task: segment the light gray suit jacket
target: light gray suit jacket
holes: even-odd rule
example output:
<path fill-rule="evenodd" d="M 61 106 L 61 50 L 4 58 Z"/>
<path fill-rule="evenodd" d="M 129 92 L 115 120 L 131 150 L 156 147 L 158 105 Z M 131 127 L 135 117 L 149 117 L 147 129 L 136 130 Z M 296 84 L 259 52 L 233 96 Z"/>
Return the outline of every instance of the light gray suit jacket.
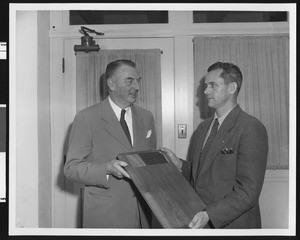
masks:
<path fill-rule="evenodd" d="M 189 147 L 187 161 L 183 163 L 182 169 L 184 174 L 206 205 L 206 210 L 210 219 L 210 223 L 205 227 L 212 228 L 261 228 L 261 221 L 259 205 L 259 196 L 263 185 L 267 161 L 268 145 L 268 139 L 266 130 L 262 123 L 257 119 L 241 110 L 238 104 L 228 115 L 220 127 L 216 136 L 205 159 L 200 166 L 199 175 L 197 172 L 200 154 L 206 134 L 213 119 L 212 117 L 200 123 L 198 127 L 193 134 Z"/>
<path fill-rule="evenodd" d="M 90 107 L 78 113 L 75 117 L 70 133 L 69 146 L 64 171 L 66 177 L 85 185 L 84 191 L 83 210 L 83 226 L 91 228 L 135 228 L 139 227 L 139 217 L 140 215 L 142 228 L 148 228 L 150 223 L 151 214 L 150 210 L 131 181 L 127 179 L 118 179 L 110 175 L 107 181 L 106 168 L 106 163 L 116 158 L 119 153 L 125 152 L 156 149 L 156 136 L 154 120 L 152 113 L 140 107 L 134 105 L 131 107 L 132 111 L 133 131 L 134 138 L 133 148 L 130 144 L 109 103 L 107 97 L 103 102 Z"/>

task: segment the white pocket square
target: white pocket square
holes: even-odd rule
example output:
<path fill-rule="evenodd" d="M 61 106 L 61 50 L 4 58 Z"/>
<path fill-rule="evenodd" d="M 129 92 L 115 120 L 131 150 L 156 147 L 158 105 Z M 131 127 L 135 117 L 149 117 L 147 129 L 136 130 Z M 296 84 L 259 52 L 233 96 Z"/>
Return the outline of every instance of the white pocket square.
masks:
<path fill-rule="evenodd" d="M 152 132 L 152 130 L 149 130 L 147 133 L 146 138 L 149 138 L 151 136 Z"/>

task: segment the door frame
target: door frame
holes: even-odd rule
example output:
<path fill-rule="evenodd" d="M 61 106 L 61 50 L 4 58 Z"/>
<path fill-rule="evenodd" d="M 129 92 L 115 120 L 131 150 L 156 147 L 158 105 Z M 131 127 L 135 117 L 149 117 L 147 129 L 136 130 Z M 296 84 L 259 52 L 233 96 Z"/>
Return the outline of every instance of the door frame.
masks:
<path fill-rule="evenodd" d="M 73 228 L 81 226 L 80 197 L 80 186 L 65 178 L 63 174 L 63 165 L 64 159 L 63 157 L 66 153 L 66 137 L 69 133 L 70 127 L 76 113 L 76 83 L 76 58 L 73 46 L 81 43 L 79 38 L 55 38 L 50 42 L 52 43 L 51 78 L 51 124 L 52 164 L 52 180 L 53 184 L 52 195 L 52 227 L 69 227 Z M 162 90 L 162 145 L 174 150 L 175 148 L 175 136 L 174 129 L 175 123 L 174 78 L 174 38 L 117 38 L 112 39 L 106 39 L 96 40 L 102 49 L 133 49 L 160 48 L 162 51 L 161 62 L 162 66 L 161 70 Z M 61 71 L 63 63 L 64 72 Z"/>

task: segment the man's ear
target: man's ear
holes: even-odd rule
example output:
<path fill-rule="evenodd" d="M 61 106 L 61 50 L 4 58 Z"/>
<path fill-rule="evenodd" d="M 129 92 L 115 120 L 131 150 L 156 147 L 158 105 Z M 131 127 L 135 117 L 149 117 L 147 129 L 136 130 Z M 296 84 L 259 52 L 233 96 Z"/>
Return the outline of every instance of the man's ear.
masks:
<path fill-rule="evenodd" d="M 235 82 L 230 82 L 229 84 L 229 88 L 230 94 L 233 94 L 237 92 L 237 83 Z"/>
<path fill-rule="evenodd" d="M 114 91 L 115 89 L 115 83 L 113 79 L 112 78 L 108 78 L 107 81 L 107 85 L 110 90 L 110 91 Z"/>

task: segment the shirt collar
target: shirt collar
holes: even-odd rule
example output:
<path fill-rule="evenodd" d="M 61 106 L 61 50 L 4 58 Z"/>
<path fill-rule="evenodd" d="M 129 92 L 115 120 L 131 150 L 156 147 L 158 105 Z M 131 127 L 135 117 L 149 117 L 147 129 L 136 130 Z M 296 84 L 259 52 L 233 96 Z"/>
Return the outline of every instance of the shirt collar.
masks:
<path fill-rule="evenodd" d="M 222 123 L 230 112 L 235 108 L 236 105 L 237 107 L 237 104 L 233 107 L 227 112 L 220 117 L 217 116 L 216 111 L 214 114 L 214 121 L 217 117 L 218 118 L 219 126 L 220 127 Z"/>
<path fill-rule="evenodd" d="M 112 97 L 108 96 L 109 102 L 115 114 L 118 119 L 119 122 L 120 120 L 121 114 L 121 110 L 123 110 L 116 104 L 114 102 L 111 98 Z M 130 114 L 131 114 L 131 110 L 130 106 L 125 108 L 126 112 L 125 115 Z"/>

